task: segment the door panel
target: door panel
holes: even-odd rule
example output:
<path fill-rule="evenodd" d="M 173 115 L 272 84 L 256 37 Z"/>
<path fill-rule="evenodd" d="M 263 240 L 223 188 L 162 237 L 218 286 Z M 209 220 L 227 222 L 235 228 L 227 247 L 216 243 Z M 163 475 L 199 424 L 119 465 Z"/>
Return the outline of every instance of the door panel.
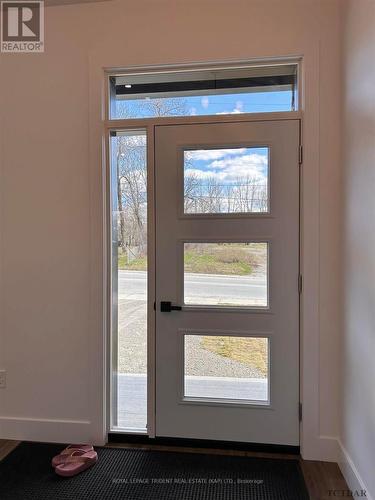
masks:
<path fill-rule="evenodd" d="M 299 241 L 299 175 L 298 170 L 299 120 L 155 126 L 156 212 L 156 435 L 163 436 L 298 445 L 299 357 L 298 331 L 299 313 L 298 281 Z M 181 311 L 160 312 L 160 301 L 170 301 L 182 307 Z"/>

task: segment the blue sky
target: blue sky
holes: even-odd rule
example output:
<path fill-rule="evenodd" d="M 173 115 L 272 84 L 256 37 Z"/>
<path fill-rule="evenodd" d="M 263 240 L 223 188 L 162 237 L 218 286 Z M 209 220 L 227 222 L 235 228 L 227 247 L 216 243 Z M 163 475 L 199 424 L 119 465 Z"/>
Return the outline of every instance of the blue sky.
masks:
<path fill-rule="evenodd" d="M 268 175 L 268 147 L 254 148 L 238 147 L 240 148 L 224 149 L 190 150 L 184 152 L 185 162 L 185 176 L 193 176 L 198 179 L 203 183 L 207 178 L 213 178 L 222 185 L 234 184 L 238 183 L 241 178 L 249 178 L 256 179 L 261 184 L 266 184 Z"/>
<path fill-rule="evenodd" d="M 284 92 L 258 92 L 242 94 L 241 93 L 203 96 L 194 96 L 186 98 L 189 109 L 189 114 L 196 115 L 239 113 L 264 112 L 275 111 L 289 111 L 291 108 L 291 98 L 292 96 L 289 90 Z"/>
<path fill-rule="evenodd" d="M 177 98 L 166 98 L 169 107 L 173 110 L 173 103 L 178 102 L 183 102 L 184 106 L 183 114 L 181 111 L 172 111 L 169 115 L 204 115 L 227 114 L 282 111 L 291 111 L 292 91 L 281 91 L 275 92 L 271 91 L 269 92 L 238 93 L 230 94 L 194 96 L 185 96 Z M 151 110 L 143 105 L 148 101 L 145 99 L 136 99 L 132 100 L 116 100 L 116 114 L 119 118 L 124 117 L 124 111 L 126 107 L 133 118 L 139 117 L 140 118 L 149 117 L 154 115 Z"/>
<path fill-rule="evenodd" d="M 269 151 L 267 147 L 236 147 L 223 149 L 200 149 L 184 151 L 184 173 L 185 207 L 186 213 L 227 212 L 262 212 L 267 211 L 268 201 L 267 191 L 269 170 Z"/>

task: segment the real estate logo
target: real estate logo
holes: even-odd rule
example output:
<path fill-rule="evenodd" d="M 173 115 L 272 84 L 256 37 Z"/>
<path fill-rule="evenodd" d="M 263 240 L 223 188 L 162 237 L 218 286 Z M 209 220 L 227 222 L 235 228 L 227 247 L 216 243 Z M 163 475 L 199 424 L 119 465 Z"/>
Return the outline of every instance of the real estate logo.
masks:
<path fill-rule="evenodd" d="M 6 52 L 19 53 L 44 52 L 44 1 L 23 1 L 9 0 L 7 1 L 1 1 L 1 51 Z"/>

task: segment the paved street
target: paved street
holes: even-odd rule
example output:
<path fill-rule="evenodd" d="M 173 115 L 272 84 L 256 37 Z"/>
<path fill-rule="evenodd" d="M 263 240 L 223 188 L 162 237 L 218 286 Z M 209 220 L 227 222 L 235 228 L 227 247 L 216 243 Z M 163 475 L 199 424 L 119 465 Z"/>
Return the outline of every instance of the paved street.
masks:
<path fill-rule="evenodd" d="M 146 323 L 147 303 L 146 271 L 125 271 L 119 272 L 119 348 L 118 411 L 119 427 L 144 429 L 146 421 L 146 381 L 147 353 Z M 198 338 L 191 348 L 186 389 L 188 393 L 197 397 L 227 397 L 264 400 L 266 396 L 266 379 L 262 378 L 255 368 L 247 367 L 243 364 L 202 348 Z M 187 274 L 185 295 L 195 303 L 208 304 L 216 300 L 220 303 L 247 304 L 251 305 L 264 303 L 266 298 L 266 282 L 260 277 L 211 275 L 203 274 Z"/>
<path fill-rule="evenodd" d="M 255 303 L 264 305 L 266 301 L 266 283 L 264 278 L 260 277 L 244 276 L 196 274 L 190 273 L 186 273 L 185 295 L 190 299 L 186 302 L 204 303 L 208 303 L 216 300 L 223 303 L 238 303 L 251 305 Z M 146 300 L 146 271 L 131 271 L 119 270 L 119 299 Z"/>
<path fill-rule="evenodd" d="M 147 311 L 146 294 L 147 290 L 146 283 L 146 271 L 119 271 L 119 313 L 118 317 L 119 333 L 119 371 L 127 373 L 146 373 L 146 351 L 147 347 L 146 328 L 146 317 Z M 196 304 L 212 303 L 214 298 L 223 303 L 243 303 L 250 302 L 251 304 L 264 301 L 266 296 L 266 283 L 259 277 L 194 274 L 187 274 L 187 292 Z M 215 360 L 213 354 L 207 352 L 205 361 L 206 365 L 215 367 L 219 359 Z M 194 372 L 190 374 L 198 374 Z"/>

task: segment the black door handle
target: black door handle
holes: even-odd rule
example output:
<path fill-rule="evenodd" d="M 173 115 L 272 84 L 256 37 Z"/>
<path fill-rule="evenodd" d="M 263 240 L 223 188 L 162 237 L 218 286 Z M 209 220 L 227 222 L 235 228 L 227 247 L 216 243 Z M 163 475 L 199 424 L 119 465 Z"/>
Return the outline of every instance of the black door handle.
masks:
<path fill-rule="evenodd" d="M 173 310 L 179 311 L 183 309 L 182 308 L 181 306 L 171 305 L 173 304 L 169 301 L 161 301 L 160 304 L 160 311 L 163 312 L 170 312 Z"/>

